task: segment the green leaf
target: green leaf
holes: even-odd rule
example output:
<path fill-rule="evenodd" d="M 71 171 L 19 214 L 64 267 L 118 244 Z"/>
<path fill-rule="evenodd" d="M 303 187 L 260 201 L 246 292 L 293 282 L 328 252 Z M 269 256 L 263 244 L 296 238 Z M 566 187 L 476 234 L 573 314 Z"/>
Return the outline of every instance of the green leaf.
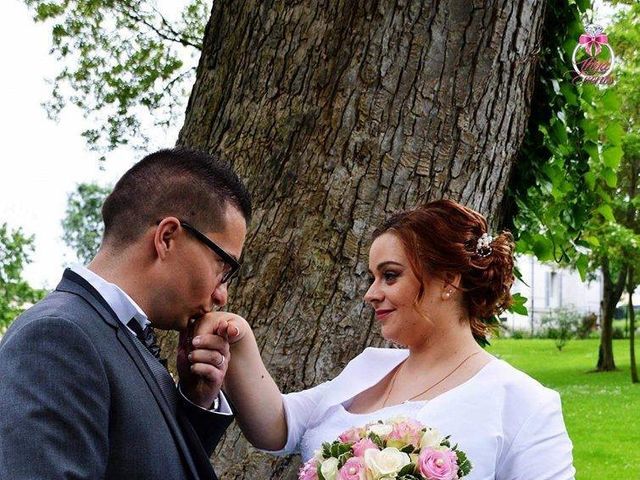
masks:
<path fill-rule="evenodd" d="M 619 110 L 621 103 L 619 98 L 617 94 L 614 89 L 607 89 L 601 98 L 601 103 L 606 107 L 609 112 L 615 113 Z"/>
<path fill-rule="evenodd" d="M 410 463 L 405 466 L 398 472 L 398 476 L 401 477 L 405 475 L 410 475 L 414 473 L 416 468 L 416 464 Z"/>
<path fill-rule="evenodd" d="M 376 434 L 372 432 L 369 432 L 368 437 L 370 439 L 381 449 L 385 449 L 385 445 L 384 442 L 381 437 Z"/>
<path fill-rule="evenodd" d="M 600 242 L 597 237 L 593 236 L 585 236 L 584 239 L 591 247 L 598 247 L 600 246 Z"/>
<path fill-rule="evenodd" d="M 602 172 L 601 174 L 605 181 L 607 185 L 611 188 L 615 188 L 617 184 L 617 176 L 616 171 L 610 168 L 603 168 Z"/>
<path fill-rule="evenodd" d="M 597 142 L 599 136 L 598 125 L 590 119 L 582 119 L 579 124 L 583 131 L 585 135 L 585 139 L 589 140 L 592 142 Z"/>
<path fill-rule="evenodd" d="M 596 182 L 596 175 L 592 172 L 594 171 L 589 171 L 584 175 L 585 181 L 590 190 L 594 190 Z"/>
<path fill-rule="evenodd" d="M 605 129 L 605 134 L 607 138 L 608 142 L 616 145 L 620 144 L 622 139 L 625 134 L 623 127 L 619 123 L 611 122 Z"/>
<path fill-rule="evenodd" d="M 410 445 L 405 445 L 404 447 L 400 449 L 401 452 L 409 454 L 414 452 L 415 448 L 413 445 L 409 444 Z"/>
<path fill-rule="evenodd" d="M 615 217 L 612 210 L 611 206 L 607 204 L 604 204 L 599 206 L 596 210 L 599 213 L 607 220 L 611 222 L 615 222 Z"/>
<path fill-rule="evenodd" d="M 566 144 L 568 140 L 566 126 L 560 121 L 556 120 L 553 124 L 551 129 L 549 133 L 551 137 L 555 144 L 559 145 Z"/>
<path fill-rule="evenodd" d="M 581 280 L 583 283 L 586 279 L 589 263 L 589 257 L 586 255 L 580 255 L 576 261 L 576 267 L 580 275 Z"/>
<path fill-rule="evenodd" d="M 600 157 L 599 156 L 599 152 L 597 144 L 594 142 L 592 142 L 588 141 L 590 142 L 585 142 L 584 147 L 585 151 L 589 154 L 589 156 L 593 161 L 598 162 Z"/>
<path fill-rule="evenodd" d="M 554 259 L 553 255 L 554 249 L 553 242 L 548 238 L 542 235 L 536 235 L 533 242 L 532 249 L 535 255 L 541 262 L 553 260 Z"/>
<path fill-rule="evenodd" d="M 617 169 L 623 156 L 623 152 L 622 147 L 616 146 L 614 147 L 608 147 L 603 149 L 602 156 L 604 164 L 608 167 L 612 169 Z"/>
<path fill-rule="evenodd" d="M 464 452 L 456 449 L 455 452 L 458 458 L 457 465 L 458 463 L 459 477 L 462 477 L 468 475 L 472 468 L 472 465 L 467 456 Z"/>
<path fill-rule="evenodd" d="M 528 311 L 525 305 L 528 298 L 522 296 L 520 293 L 515 293 L 512 296 L 513 305 L 508 309 L 511 312 L 521 315 L 528 315 Z"/>

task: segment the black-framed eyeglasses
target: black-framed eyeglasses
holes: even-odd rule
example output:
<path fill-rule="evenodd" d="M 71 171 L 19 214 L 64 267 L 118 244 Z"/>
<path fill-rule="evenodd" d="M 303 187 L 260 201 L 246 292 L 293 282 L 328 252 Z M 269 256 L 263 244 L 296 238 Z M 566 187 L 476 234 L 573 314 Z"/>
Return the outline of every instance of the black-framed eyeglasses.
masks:
<path fill-rule="evenodd" d="M 237 260 L 196 228 L 184 221 L 180 220 L 181 226 L 191 233 L 195 238 L 203 243 L 218 255 L 229 268 L 225 271 L 222 278 L 221 283 L 227 283 L 237 272 L 240 269 L 241 265 Z"/>

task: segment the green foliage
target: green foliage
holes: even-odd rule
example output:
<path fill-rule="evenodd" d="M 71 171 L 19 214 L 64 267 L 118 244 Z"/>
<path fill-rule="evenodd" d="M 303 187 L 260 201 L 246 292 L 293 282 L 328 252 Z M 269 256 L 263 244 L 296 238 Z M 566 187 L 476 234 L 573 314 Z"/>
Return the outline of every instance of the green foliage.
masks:
<path fill-rule="evenodd" d="M 580 321 L 580 325 L 578 326 L 576 334 L 578 339 L 584 339 L 588 338 L 591 334 L 596 332 L 597 324 L 597 315 L 594 313 L 590 313 L 583 316 Z"/>
<path fill-rule="evenodd" d="M 562 76 L 570 69 L 570 57 L 576 47 L 579 34 L 583 31 L 580 15 L 587 12 L 587 2 L 577 4 L 570 0 L 562 0 L 549 10 L 545 39 L 540 58 L 540 81 L 535 89 L 529 128 L 510 194 L 519 208 L 514 222 L 519 252 L 533 253 L 542 261 L 555 261 L 575 267 L 584 280 L 590 272 L 602 268 L 606 284 L 604 305 L 615 304 L 620 296 L 627 268 L 640 262 L 640 226 L 638 188 L 640 169 L 640 139 L 638 121 L 640 110 L 640 90 L 637 79 L 640 68 L 640 3 L 619 9 L 612 25 L 606 29 L 611 46 L 616 55 L 615 85 L 596 85 Z M 609 340 L 603 338 L 605 351 L 611 351 Z M 611 320 L 607 312 L 602 322 L 607 327 Z M 565 25 L 565 29 L 550 28 L 554 25 Z"/>
<path fill-rule="evenodd" d="M 416 465 L 412 463 L 410 463 L 406 465 L 398 472 L 398 477 L 401 478 L 411 478 L 415 472 L 416 470 Z"/>
<path fill-rule="evenodd" d="M 62 68 L 53 81 L 52 99 L 45 106 L 50 117 L 55 118 L 68 103 L 78 106 L 98 127 L 85 130 L 83 134 L 90 148 L 102 151 L 114 148 L 119 145 L 130 143 L 137 147 L 143 147 L 148 140 L 139 120 L 141 113 L 148 112 L 156 125 L 168 125 L 182 113 L 184 102 L 201 48 L 205 24 L 211 9 L 211 0 L 189 0 L 179 20 L 172 22 L 159 11 L 155 2 L 146 0 L 79 0 L 72 2 L 65 0 L 23 0 L 33 10 L 35 22 L 46 22 L 52 25 L 52 53 L 56 54 Z"/>
<path fill-rule="evenodd" d="M 519 293 L 516 293 L 512 295 L 513 304 L 509 309 L 510 312 L 515 313 L 521 315 L 527 315 L 528 311 L 525 305 L 527 300 L 527 298 L 523 296 Z"/>
<path fill-rule="evenodd" d="M 557 308 L 541 319 L 541 324 L 545 332 L 547 338 L 554 339 L 556 347 L 560 352 L 570 339 L 575 337 L 581 321 L 581 315 L 572 309 L 564 308 Z"/>
<path fill-rule="evenodd" d="M 385 447 L 385 443 L 379 435 L 378 435 L 373 432 L 369 432 L 368 434 L 368 438 L 372 440 L 380 449 L 384 449 Z"/>
<path fill-rule="evenodd" d="M 351 448 L 350 444 L 341 442 L 337 440 L 331 443 L 325 441 L 322 445 L 322 454 L 324 458 L 333 457 L 338 458 L 343 455 L 351 452 Z"/>
<path fill-rule="evenodd" d="M 422 480 L 423 477 L 414 475 L 409 473 L 407 474 L 403 474 L 398 476 L 398 480 Z M 414 464 L 409 464 L 412 465 Z"/>
<path fill-rule="evenodd" d="M 458 476 L 461 477 L 465 476 L 469 474 L 472 468 L 472 464 L 465 453 L 461 451 L 456 448 L 455 452 L 458 458 Z"/>
<path fill-rule="evenodd" d="M 581 257 L 577 243 L 591 212 L 601 204 L 601 197 L 598 193 L 599 173 L 594 170 L 600 163 L 598 152 L 599 133 L 585 116 L 585 104 L 592 101 L 597 89 L 594 85 L 574 83 L 571 74 L 571 56 L 580 34 L 584 32 L 581 16 L 590 7 L 589 2 L 577 2 L 570 0 L 561 0 L 547 10 L 543 42 L 539 52 L 538 79 L 534 91 L 528 128 L 509 193 L 511 199 L 518 206 L 513 227 L 518 239 L 516 251 L 535 255 L 540 261 L 574 261 Z M 592 157 L 596 156 L 597 166 Z"/>
<path fill-rule="evenodd" d="M 518 340 L 521 339 L 530 338 L 531 336 L 529 330 L 524 329 L 520 328 L 515 328 L 517 329 L 510 330 L 509 335 L 510 338 Z"/>
<path fill-rule="evenodd" d="M 62 221 L 63 232 L 63 241 L 74 250 L 79 260 L 84 263 L 88 263 L 96 254 L 100 245 L 104 228 L 101 215 L 101 208 L 106 197 L 110 192 L 112 188 L 91 184 L 84 183 L 78 185 L 75 191 L 69 194 L 65 217 Z"/>
<path fill-rule="evenodd" d="M 33 236 L 25 236 L 21 229 L 10 230 L 5 222 L 0 227 L 0 332 L 6 328 L 22 311 L 42 298 L 46 294 L 44 290 L 32 288 L 22 277 L 22 273 L 25 266 L 30 263 L 30 255 L 33 251 Z"/>

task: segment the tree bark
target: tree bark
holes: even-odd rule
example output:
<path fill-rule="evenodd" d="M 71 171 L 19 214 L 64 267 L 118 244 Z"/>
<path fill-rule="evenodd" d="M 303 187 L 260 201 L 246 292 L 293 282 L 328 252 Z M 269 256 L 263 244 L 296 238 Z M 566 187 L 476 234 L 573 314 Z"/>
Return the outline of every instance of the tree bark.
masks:
<path fill-rule="evenodd" d="M 484 213 L 495 228 L 511 171 L 526 128 L 534 78 L 536 46 L 541 36 L 544 0 L 485 1 L 453 0 L 280 2 L 216 0 L 206 31 L 203 51 L 178 144 L 219 152 L 248 183 L 256 209 L 249 231 L 240 279 L 231 289 L 229 310 L 245 316 L 253 326 L 266 364 L 284 392 L 300 390 L 334 377 L 364 346 L 381 344 L 371 312 L 361 299 L 367 288 L 367 259 L 370 233 L 389 213 L 433 199 L 452 198 Z M 235 428 L 229 432 L 212 460 L 222 479 L 294 479 L 299 459 L 275 459 L 251 450 Z"/>
<path fill-rule="evenodd" d="M 634 268 L 630 267 L 628 274 L 627 291 L 629 296 L 628 301 L 628 314 L 630 330 L 629 338 L 630 344 L 630 365 L 631 379 L 632 383 L 640 383 L 638 375 L 635 352 L 635 314 L 632 296 L 636 286 L 634 279 Z"/>
<path fill-rule="evenodd" d="M 598 359 L 596 369 L 599 371 L 609 371 L 616 370 L 613 349 L 613 319 L 615 310 L 617 303 L 620 299 L 625 286 L 627 268 L 624 266 L 614 280 L 610 267 L 610 263 L 608 257 L 603 257 L 601 268 L 603 275 L 603 285 L 601 334 Z"/>

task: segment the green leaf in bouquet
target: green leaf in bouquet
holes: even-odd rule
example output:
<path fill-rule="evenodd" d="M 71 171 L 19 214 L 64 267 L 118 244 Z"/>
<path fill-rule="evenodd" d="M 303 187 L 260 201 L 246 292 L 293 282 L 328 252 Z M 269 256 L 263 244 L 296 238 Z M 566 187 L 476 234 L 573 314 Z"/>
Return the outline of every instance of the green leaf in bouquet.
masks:
<path fill-rule="evenodd" d="M 442 446 L 444 446 L 448 448 L 451 448 L 451 445 L 449 439 L 450 439 L 450 435 L 447 435 L 447 436 L 443 438 L 440 444 Z"/>
<path fill-rule="evenodd" d="M 409 444 L 400 449 L 400 453 L 401 452 L 409 454 L 413 453 L 415 451 L 415 447 L 411 444 Z"/>
<path fill-rule="evenodd" d="M 423 478 L 422 476 L 418 476 L 411 474 L 407 474 L 397 477 L 397 480 L 422 480 Z"/>
<path fill-rule="evenodd" d="M 369 432 L 368 437 L 370 439 L 381 449 L 385 448 L 384 442 L 381 437 L 376 434 L 372 432 Z"/>
<path fill-rule="evenodd" d="M 349 451 L 341 454 L 338 457 L 338 468 L 342 468 L 346 462 L 349 458 L 353 457 L 353 453 L 349 447 Z"/>
<path fill-rule="evenodd" d="M 323 442 L 322 445 L 322 455 L 325 459 L 331 456 L 331 444 L 328 442 Z"/>
<path fill-rule="evenodd" d="M 330 447 L 330 457 L 334 457 L 339 459 L 344 453 L 351 452 L 351 448 L 349 444 L 343 443 L 339 441 L 334 441 Z"/>
<path fill-rule="evenodd" d="M 400 470 L 397 474 L 398 478 L 406 478 L 406 476 L 411 476 L 408 478 L 416 478 L 412 476 L 416 471 L 416 465 L 412 463 L 409 463 Z"/>
<path fill-rule="evenodd" d="M 457 463 L 458 465 L 458 476 L 461 477 L 465 476 L 471 471 L 472 465 L 464 452 L 459 450 L 454 449 L 458 459 Z"/>

